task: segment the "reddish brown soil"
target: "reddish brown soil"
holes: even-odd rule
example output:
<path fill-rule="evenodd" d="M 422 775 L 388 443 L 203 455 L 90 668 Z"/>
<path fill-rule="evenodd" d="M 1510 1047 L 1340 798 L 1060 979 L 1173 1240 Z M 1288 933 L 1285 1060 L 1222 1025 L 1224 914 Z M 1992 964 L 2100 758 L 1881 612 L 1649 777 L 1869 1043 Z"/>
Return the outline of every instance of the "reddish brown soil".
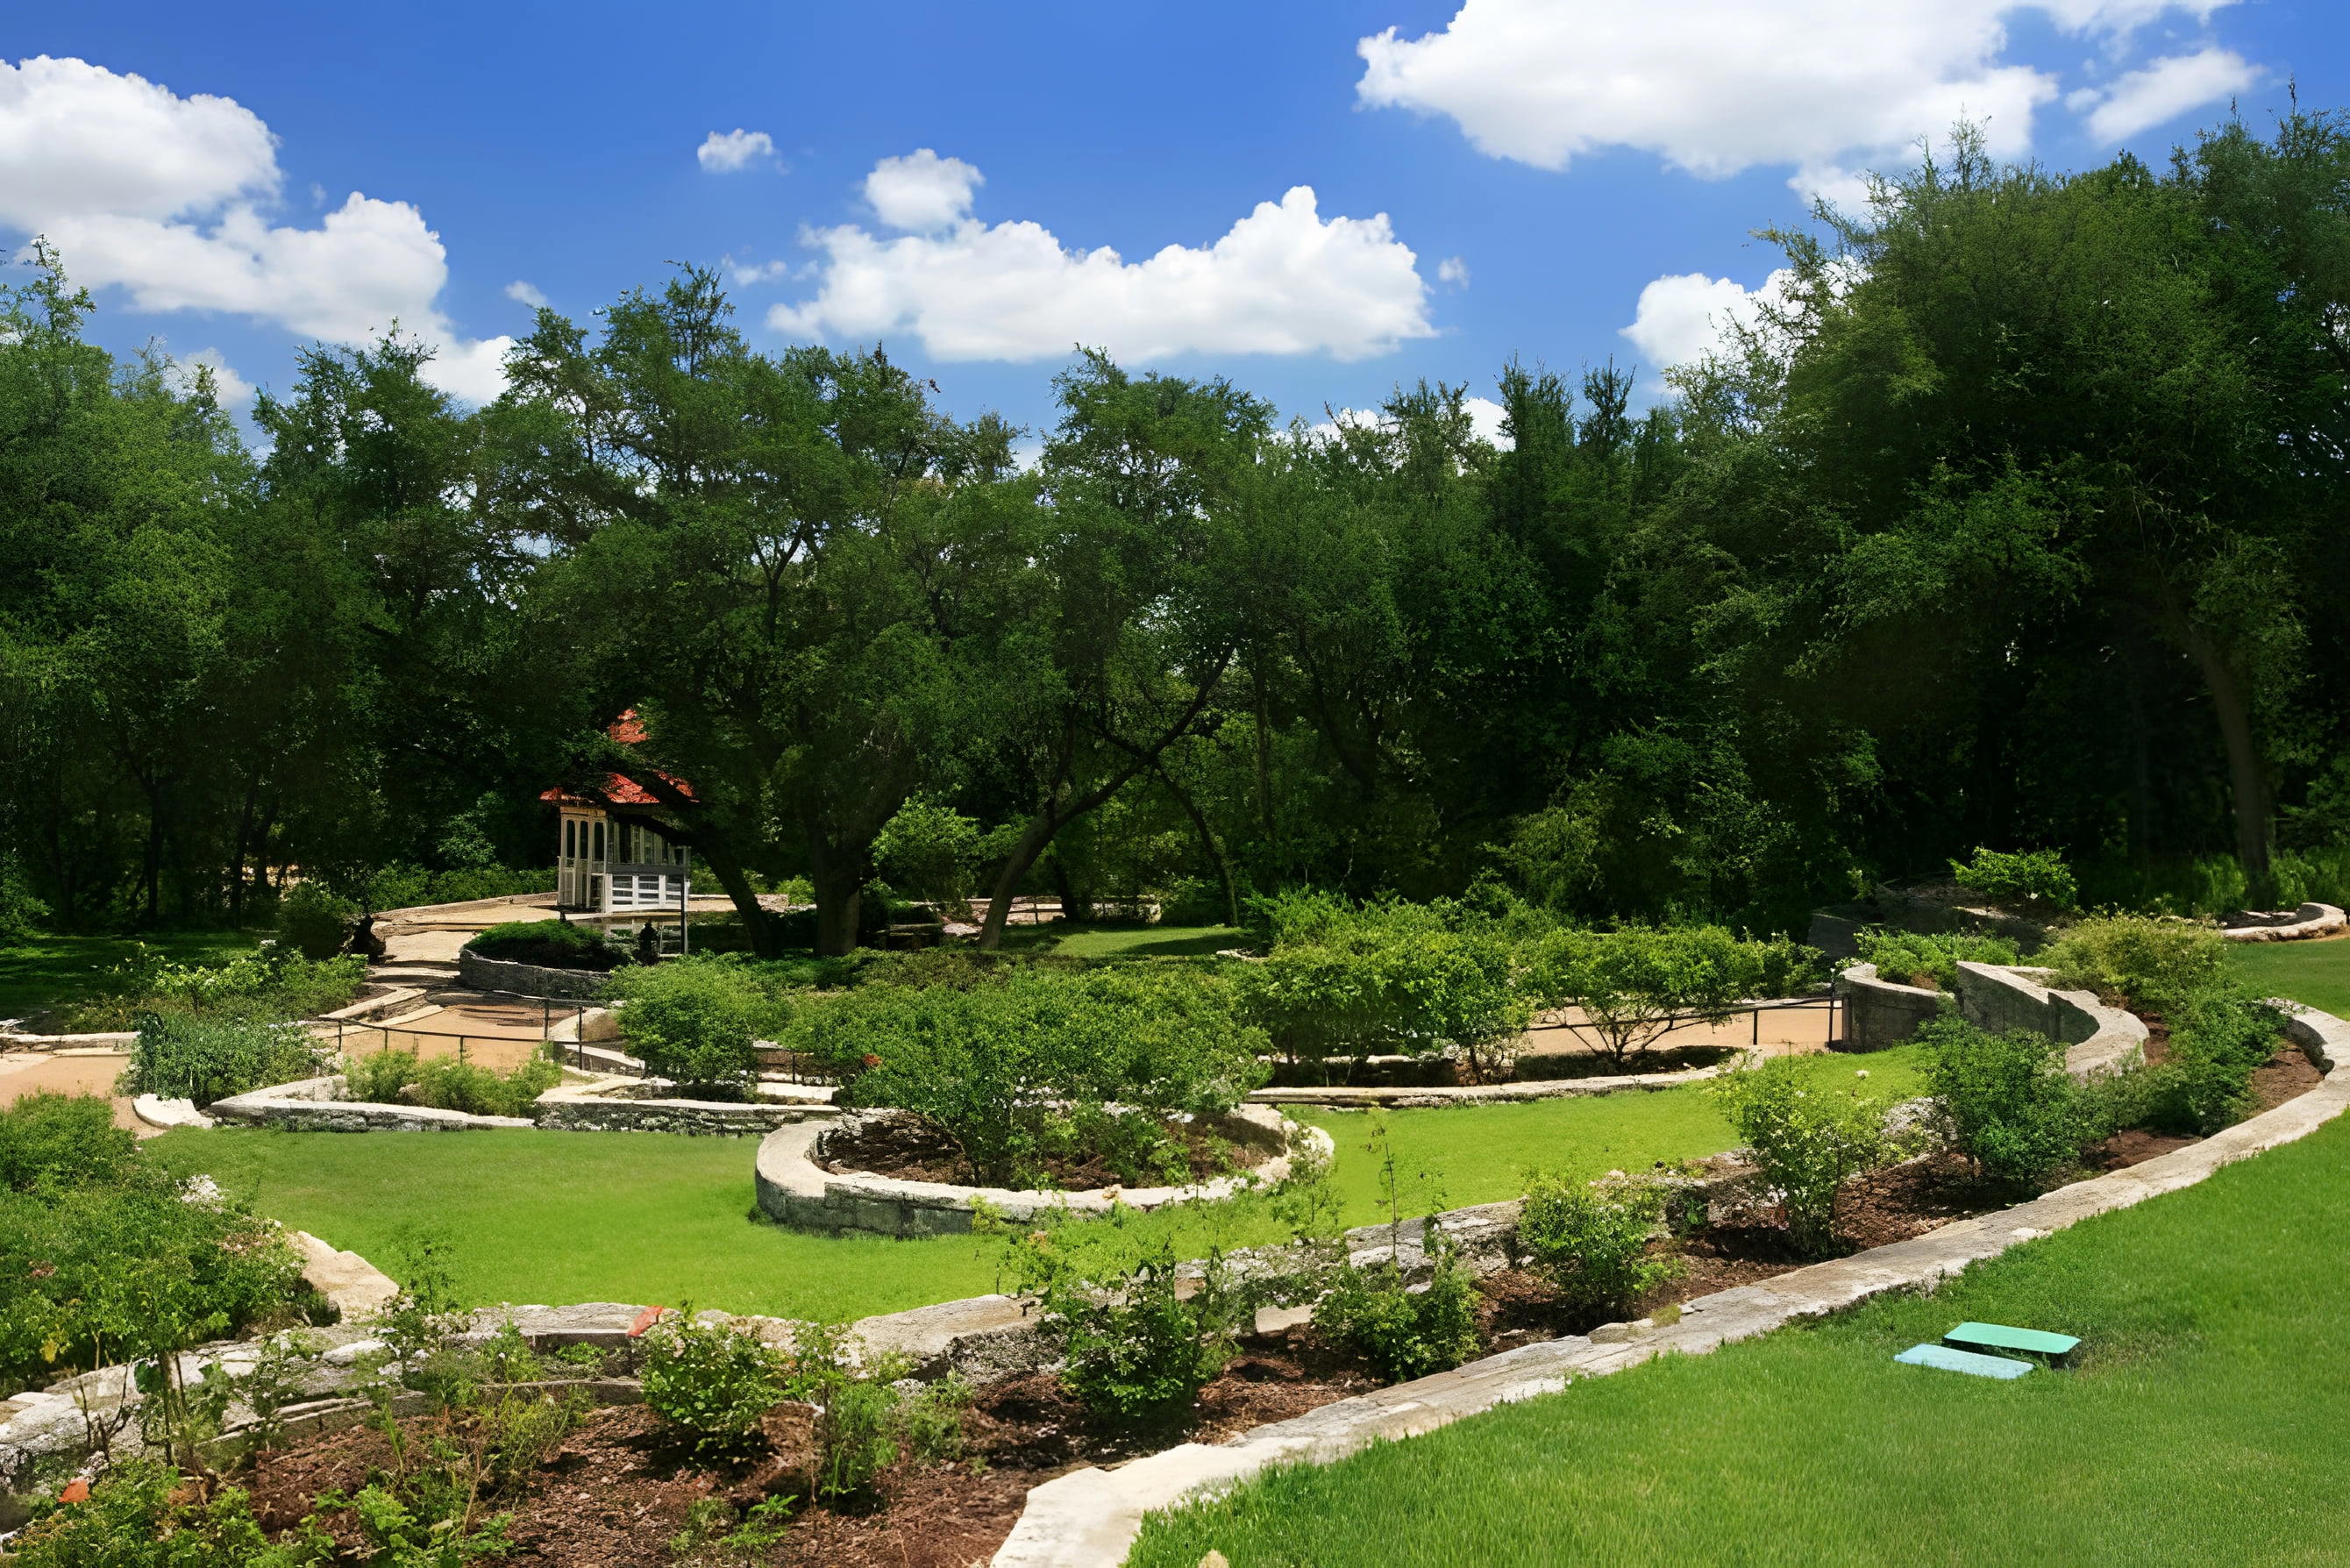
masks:
<path fill-rule="evenodd" d="M 835 1173 L 871 1173 L 904 1179 L 956 1184 L 972 1183 L 974 1173 L 951 1138 L 909 1118 L 872 1119 L 854 1133 L 835 1133 L 826 1140 L 824 1168 Z M 1171 1123 L 1166 1130 L 1182 1150 L 1191 1180 L 1204 1181 L 1262 1163 L 1268 1152 L 1258 1145 L 1226 1139 L 1191 1124 Z M 1040 1162 L 1055 1189 L 1072 1192 L 1125 1184 L 1126 1179 L 1098 1158 L 1055 1157 Z M 1148 1174 L 1141 1185 L 1159 1185 L 1165 1178 Z"/>

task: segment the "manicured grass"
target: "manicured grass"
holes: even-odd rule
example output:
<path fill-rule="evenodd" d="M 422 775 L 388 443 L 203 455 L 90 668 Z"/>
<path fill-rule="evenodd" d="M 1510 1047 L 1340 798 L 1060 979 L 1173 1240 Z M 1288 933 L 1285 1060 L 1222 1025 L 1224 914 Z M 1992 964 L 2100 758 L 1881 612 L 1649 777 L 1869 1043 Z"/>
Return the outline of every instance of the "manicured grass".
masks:
<path fill-rule="evenodd" d="M 2350 1016 L 2350 939 L 2312 941 L 2235 944 L 2230 953 L 2239 973 L 2267 993 L 2282 996 L 2340 1015 Z"/>
<path fill-rule="evenodd" d="M 2090 1221 L 1972 1269 L 1929 1297 L 1901 1295 L 1700 1357 L 1667 1359 L 1321 1468 L 1292 1469 L 1150 1524 L 1129 1563 L 1140 1568 L 1192 1568 L 1212 1548 L 1237 1568 L 1404 1568 L 1408 1565 L 1739 1564 L 1742 1568 L 1836 1568 L 1840 1565 L 2311 1564 L 2341 1563 L 2350 1521 L 2339 1457 L 2350 1449 L 2350 1363 L 2332 1350 L 2340 1334 L 2344 1237 L 2350 1232 L 2350 1126 L 2340 1120 L 2305 1140 L 2228 1168 L 2199 1186 Z M 1894 1364 L 1891 1356 L 1969 1318 L 2056 1330 L 2084 1337 L 2080 1368 L 2002 1384 Z"/>
<path fill-rule="evenodd" d="M 1006 948 L 1042 951 L 1068 958 L 1107 959 L 1166 956 L 1205 956 L 1243 944 L 1246 936 L 1239 928 L 1225 926 L 1184 926 L 1123 924 L 1055 923 L 1050 925 L 1007 929 L 1004 940 Z"/>
<path fill-rule="evenodd" d="M 303 1134 L 222 1129 L 173 1132 L 148 1145 L 180 1173 L 206 1172 L 274 1217 L 368 1257 L 395 1273 L 402 1235 L 430 1225 L 449 1236 L 458 1291 L 475 1303 L 673 1302 L 797 1316 L 857 1317 L 997 1289 L 993 1253 L 969 1237 L 907 1241 L 803 1235 L 754 1219 L 753 1141 L 662 1135 L 551 1132 Z M 1412 1210 L 1514 1197 L 1530 1165 L 1589 1173 L 1712 1154 L 1735 1141 L 1700 1089 L 1391 1113 L 1386 1117 Z M 1338 1142 L 1337 1182 L 1349 1225 L 1382 1219 L 1368 1115 L 1309 1112 Z M 1211 1239 L 1229 1246 L 1274 1239 L 1263 1220 L 1234 1229 L 1212 1208 L 1138 1221 L 1173 1237 L 1182 1256 L 1201 1256 Z M 1814 1058 L 1812 1071 L 1845 1079 L 1865 1062 L 1874 1088 L 1893 1096 L 1915 1090 L 1915 1051 L 1907 1047 L 1865 1058 Z"/>
<path fill-rule="evenodd" d="M 257 946 L 258 932 L 219 929 L 161 931 L 130 937 L 42 933 L 16 945 L 0 946 L 0 1018 L 27 1016 L 44 1010 L 78 1003 L 111 992 L 111 970 L 133 960 L 140 942 L 176 963 L 218 963 Z"/>

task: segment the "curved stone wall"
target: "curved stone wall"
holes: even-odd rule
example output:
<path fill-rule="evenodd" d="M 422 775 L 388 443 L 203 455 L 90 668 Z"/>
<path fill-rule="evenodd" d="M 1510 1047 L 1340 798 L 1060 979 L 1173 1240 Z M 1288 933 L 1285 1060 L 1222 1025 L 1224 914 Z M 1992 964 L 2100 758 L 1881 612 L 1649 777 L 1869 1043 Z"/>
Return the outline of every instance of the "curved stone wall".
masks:
<path fill-rule="evenodd" d="M 800 1090 L 785 1104 L 770 1099 L 753 1103 L 700 1101 L 668 1096 L 666 1081 L 615 1080 L 592 1084 L 558 1085 L 539 1096 L 533 1108 L 536 1125 L 551 1129 L 578 1131 L 650 1131 L 707 1136 L 745 1136 L 766 1133 L 813 1119 L 829 1121 L 838 1114 L 829 1103 L 831 1090 Z"/>
<path fill-rule="evenodd" d="M 445 1130 L 476 1130 L 532 1127 L 531 1119 L 478 1116 L 422 1106 L 340 1100 L 347 1080 L 338 1074 L 263 1088 L 214 1102 L 208 1112 L 216 1122 L 277 1127 L 295 1131 Z"/>
<path fill-rule="evenodd" d="M 2257 919 L 2246 925 L 2222 929 L 2221 936 L 2231 941 L 2254 942 L 2306 940 L 2342 932 L 2350 922 L 2342 909 L 2328 904 L 2309 902 L 2299 905 L 2290 915 Z"/>
<path fill-rule="evenodd" d="M 2101 1004 L 2092 992 L 2054 991 L 2041 983 L 2052 972 L 2042 968 L 1993 966 L 1961 961 L 1957 967 L 1960 1012 L 1970 1023 L 1995 1033 L 2029 1029 L 2067 1044 L 2065 1069 L 2075 1076 L 2122 1068 L 2140 1061 L 2148 1033 L 2144 1023 L 2126 1012 Z"/>
<path fill-rule="evenodd" d="M 1838 976 L 1838 991 L 1846 1004 L 1846 1046 L 1852 1051 L 1881 1050 L 1907 1039 L 1955 999 L 1947 992 L 1883 981 L 1873 964 L 1860 963 L 1843 970 Z"/>
<path fill-rule="evenodd" d="M 1191 1186 L 1065 1192 L 995 1189 L 908 1180 L 865 1173 L 836 1174 L 817 1164 L 821 1140 L 835 1128 L 853 1128 L 860 1116 L 783 1127 L 762 1140 L 755 1167 L 758 1203 L 774 1220 L 797 1228 L 828 1231 L 858 1231 L 899 1236 L 964 1233 L 972 1229 L 972 1203 L 982 1199 L 1011 1220 L 1026 1220 L 1056 1211 L 1080 1216 L 1109 1213 L 1114 1203 L 1139 1210 L 1229 1198 L 1248 1188 L 1284 1180 L 1295 1152 L 1327 1159 L 1336 1148 L 1326 1132 L 1290 1120 L 1268 1107 L 1243 1106 L 1227 1117 L 1229 1131 L 1280 1152 L 1246 1174 Z"/>
<path fill-rule="evenodd" d="M 459 950 L 457 965 L 460 983 L 472 989 L 562 1000 L 591 1001 L 599 997 L 611 976 L 602 971 L 553 968 L 483 958 L 468 948 Z"/>

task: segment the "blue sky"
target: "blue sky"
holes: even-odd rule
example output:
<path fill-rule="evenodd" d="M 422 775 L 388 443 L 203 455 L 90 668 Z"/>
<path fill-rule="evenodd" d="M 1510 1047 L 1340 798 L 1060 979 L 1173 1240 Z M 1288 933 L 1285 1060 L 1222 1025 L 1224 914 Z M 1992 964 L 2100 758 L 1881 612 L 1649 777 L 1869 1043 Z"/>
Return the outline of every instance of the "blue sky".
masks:
<path fill-rule="evenodd" d="M 125 348 L 151 337 L 228 368 L 238 385 L 287 386 L 300 343 L 361 338 L 393 314 L 440 346 L 445 384 L 473 398 L 494 393 L 500 337 L 526 328 L 532 291 L 576 317 L 684 258 L 727 265 L 754 341 L 875 342 L 940 384 L 948 409 L 1048 422 L 1051 375 L 1078 339 L 1180 373 L 1227 373 L 1292 414 L 1374 404 L 1399 381 L 1440 377 L 1484 392 L 1509 355 L 1569 370 L 1610 356 L 1652 368 L 1700 348 L 1711 326 L 1766 282 L 1777 258 L 1750 230 L 1802 218 L 1804 190 L 1843 191 L 1961 112 L 1987 118 L 1995 146 L 2063 168 L 2099 162 L 2123 145 L 2156 160 L 2237 97 L 2256 124 L 2283 106 L 2290 78 L 2309 107 L 2350 103 L 2350 10 L 2309 0 L 1945 0 L 1919 5 L 1854 0 L 1352 0 L 1318 5 L 89 5 L 19 11 L 0 43 L 0 240 L 48 232 L 101 299 L 100 338 Z"/>

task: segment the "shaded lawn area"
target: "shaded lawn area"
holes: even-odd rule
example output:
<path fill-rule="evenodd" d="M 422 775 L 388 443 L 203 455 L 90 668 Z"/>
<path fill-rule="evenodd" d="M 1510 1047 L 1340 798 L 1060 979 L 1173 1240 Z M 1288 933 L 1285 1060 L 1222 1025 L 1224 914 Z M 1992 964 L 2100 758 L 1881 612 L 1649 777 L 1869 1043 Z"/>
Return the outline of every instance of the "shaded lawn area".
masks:
<path fill-rule="evenodd" d="M 2230 1168 L 2195 1188 L 2092 1220 L 1974 1268 L 1931 1297 L 1898 1296 L 1700 1357 L 1664 1359 L 1321 1468 L 1284 1470 L 1226 1497 L 1153 1521 L 1128 1562 L 1142 1568 L 1192 1568 L 1212 1548 L 1237 1568 L 1709 1563 L 1749 1568 L 2001 1564 L 2314 1564 L 2344 1562 L 2350 1511 L 2338 1465 L 2350 1446 L 2350 1362 L 2335 1354 L 2350 1214 L 2350 1126 L 2339 1120 L 2304 1140 Z M 2041 1327 L 2084 1336 L 2080 1368 L 2002 1384 L 1894 1364 L 1891 1356 L 1969 1318 Z"/>
<path fill-rule="evenodd" d="M 1003 943 L 1007 950 L 1041 951 L 1060 957 L 1095 960 L 1170 956 L 1205 956 L 1245 943 L 1245 934 L 1237 927 L 1058 922 L 1041 926 L 1007 928 Z"/>
<path fill-rule="evenodd" d="M 2292 942 L 2233 944 L 2230 952 L 2238 973 L 2268 994 L 2279 995 L 2340 1015 L 2350 1016 L 2350 939 Z"/>
<path fill-rule="evenodd" d="M 176 963 L 219 963 L 256 948 L 259 932 L 213 929 L 189 931 L 161 931 L 124 937 L 43 933 L 14 945 L 0 946 L 0 1018 L 29 1016 L 42 1010 L 78 1003 L 112 992 L 110 970 L 132 961 L 140 943 Z"/>
<path fill-rule="evenodd" d="M 171 1132 L 147 1146 L 179 1174 L 207 1173 L 272 1216 L 367 1257 L 397 1276 L 403 1236 L 428 1226 L 449 1237 L 457 1291 L 470 1303 L 661 1302 L 804 1317 L 850 1318 L 986 1293 L 1000 1286 L 992 1249 L 972 1237 L 908 1240 L 802 1234 L 754 1219 L 754 1139 L 522 1130 L 452 1133 L 302 1134 L 228 1128 Z M 1588 1174 L 1712 1154 L 1735 1141 L 1700 1088 L 1498 1106 L 1397 1111 L 1387 1116 L 1411 1211 L 1515 1197 L 1530 1165 Z M 1314 1111 L 1306 1118 L 1328 1128 L 1339 1147 L 1336 1179 L 1348 1225 L 1382 1220 L 1369 1115 Z M 1276 1239 L 1267 1220 L 1237 1220 L 1211 1206 L 1137 1220 L 1144 1235 L 1168 1235 L 1181 1256 Z M 1810 1070 L 1843 1082 L 1864 1062 L 1876 1092 L 1914 1093 L 1918 1070 L 1912 1047 L 1862 1057 L 1818 1056 Z"/>

